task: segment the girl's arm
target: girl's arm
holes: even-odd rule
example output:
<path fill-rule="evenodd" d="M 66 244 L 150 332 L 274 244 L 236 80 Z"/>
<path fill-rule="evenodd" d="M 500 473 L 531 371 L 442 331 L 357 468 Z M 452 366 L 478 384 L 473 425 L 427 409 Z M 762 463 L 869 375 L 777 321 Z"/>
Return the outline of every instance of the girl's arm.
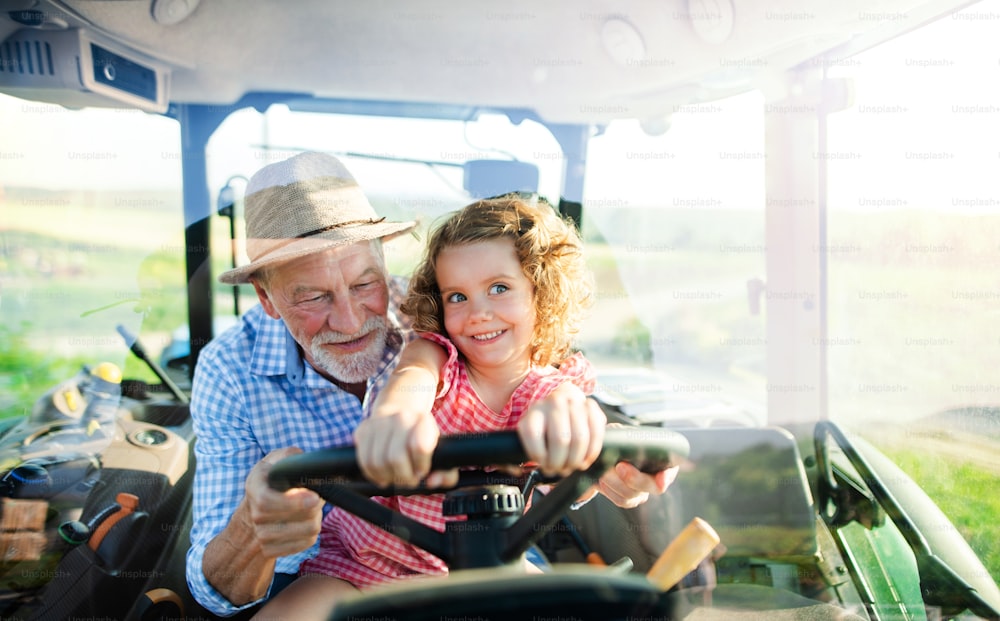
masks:
<path fill-rule="evenodd" d="M 447 360 L 447 354 L 441 346 L 424 339 L 417 339 L 406 344 L 400 355 L 399 363 L 374 401 L 371 416 L 363 421 L 354 432 L 354 439 L 360 468 L 368 479 L 382 487 L 390 485 L 410 487 L 417 485 L 429 472 L 432 452 L 436 446 L 440 432 L 431 413 L 442 370 Z M 427 484 L 432 487 L 457 482 L 457 472 L 430 473 Z"/>

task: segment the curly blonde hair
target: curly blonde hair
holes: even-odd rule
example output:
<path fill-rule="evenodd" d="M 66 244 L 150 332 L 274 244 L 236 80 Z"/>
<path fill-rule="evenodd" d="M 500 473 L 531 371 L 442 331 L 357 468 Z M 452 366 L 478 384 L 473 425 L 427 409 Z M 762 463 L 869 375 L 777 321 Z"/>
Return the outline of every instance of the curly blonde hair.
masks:
<path fill-rule="evenodd" d="M 593 303 L 593 278 L 585 263 L 582 241 L 574 225 L 560 217 L 552 206 L 543 199 L 529 202 L 514 194 L 474 202 L 456 212 L 433 231 L 421 262 L 411 278 L 408 293 L 400 309 L 414 319 L 414 330 L 447 335 L 444 325 L 444 310 L 436 276 L 436 260 L 444 248 L 500 238 L 508 238 L 512 240 L 524 274 L 534 286 L 536 325 L 531 347 L 532 362 L 538 365 L 558 364 L 571 353 L 573 338 L 579 331 L 586 309 Z"/>

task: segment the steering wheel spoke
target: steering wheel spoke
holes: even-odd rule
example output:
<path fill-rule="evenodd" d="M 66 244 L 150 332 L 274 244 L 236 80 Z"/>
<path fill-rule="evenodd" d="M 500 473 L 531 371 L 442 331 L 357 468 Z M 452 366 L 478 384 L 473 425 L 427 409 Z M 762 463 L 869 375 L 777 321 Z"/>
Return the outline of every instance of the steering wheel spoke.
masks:
<path fill-rule="evenodd" d="M 535 543 L 551 530 L 577 498 L 599 479 L 599 474 L 593 474 L 593 467 L 589 470 L 575 472 L 566 477 L 550 492 L 542 497 L 532 505 L 524 515 L 507 530 L 507 546 L 501 555 L 502 560 L 509 563 L 519 558 Z M 604 468 L 598 468 L 602 473 Z"/>

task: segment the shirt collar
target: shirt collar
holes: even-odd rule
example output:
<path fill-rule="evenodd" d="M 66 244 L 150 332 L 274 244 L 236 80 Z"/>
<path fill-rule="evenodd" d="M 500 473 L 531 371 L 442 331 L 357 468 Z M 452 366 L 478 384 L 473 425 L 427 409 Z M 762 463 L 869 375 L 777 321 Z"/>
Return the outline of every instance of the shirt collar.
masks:
<path fill-rule="evenodd" d="M 306 375 L 306 367 L 312 367 L 306 363 L 295 340 L 282 321 L 282 326 L 284 329 L 284 344 L 285 374 L 292 385 L 300 385 Z"/>

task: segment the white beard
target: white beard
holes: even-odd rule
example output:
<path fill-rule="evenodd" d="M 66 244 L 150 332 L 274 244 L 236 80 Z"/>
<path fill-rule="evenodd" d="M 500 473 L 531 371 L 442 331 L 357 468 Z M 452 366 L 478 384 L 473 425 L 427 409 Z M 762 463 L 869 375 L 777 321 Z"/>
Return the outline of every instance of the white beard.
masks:
<path fill-rule="evenodd" d="M 357 334 L 347 335 L 338 332 L 328 331 L 315 335 L 310 344 L 310 351 L 313 362 L 324 372 L 343 383 L 358 383 L 366 381 L 375 374 L 383 357 L 388 335 L 388 325 L 384 318 L 372 317 L 366 321 Z M 322 345 L 355 340 L 370 333 L 374 333 L 374 337 L 369 345 L 362 351 L 346 355 L 335 355 L 326 350 Z"/>

